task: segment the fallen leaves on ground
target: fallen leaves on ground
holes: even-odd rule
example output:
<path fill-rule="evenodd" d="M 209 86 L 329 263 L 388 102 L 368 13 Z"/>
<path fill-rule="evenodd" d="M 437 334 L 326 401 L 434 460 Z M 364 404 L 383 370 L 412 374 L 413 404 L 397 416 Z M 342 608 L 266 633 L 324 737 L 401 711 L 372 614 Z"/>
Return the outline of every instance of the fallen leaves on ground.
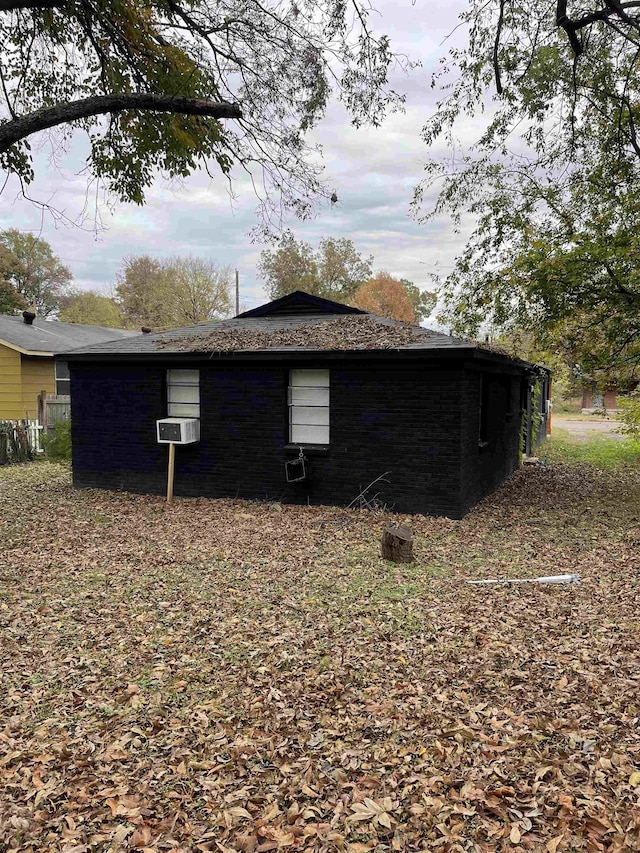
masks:
<path fill-rule="evenodd" d="M 234 851 L 264 853 L 274 850 L 366 851 L 628 851 L 640 848 L 639 474 L 557 466 L 524 469 L 462 521 L 220 500 L 178 500 L 169 508 L 157 497 L 72 489 L 65 470 L 46 463 L 0 470 L 0 727 L 0 849 L 8 851 Z M 397 567 L 378 558 L 380 533 L 387 520 L 410 523 L 416 536 L 416 563 Z M 585 581 L 577 586 L 467 586 L 465 579 L 579 572 Z"/>

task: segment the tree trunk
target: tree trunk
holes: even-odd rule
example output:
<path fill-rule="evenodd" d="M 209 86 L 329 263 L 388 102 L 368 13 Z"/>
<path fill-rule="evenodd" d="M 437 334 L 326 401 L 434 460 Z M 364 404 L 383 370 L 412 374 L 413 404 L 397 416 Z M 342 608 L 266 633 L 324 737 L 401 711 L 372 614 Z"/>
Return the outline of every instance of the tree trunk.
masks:
<path fill-rule="evenodd" d="M 381 542 L 381 555 L 384 559 L 399 563 L 407 563 L 413 561 L 413 538 L 412 531 L 406 526 L 402 525 L 396 526 L 390 525 L 384 530 Z"/>

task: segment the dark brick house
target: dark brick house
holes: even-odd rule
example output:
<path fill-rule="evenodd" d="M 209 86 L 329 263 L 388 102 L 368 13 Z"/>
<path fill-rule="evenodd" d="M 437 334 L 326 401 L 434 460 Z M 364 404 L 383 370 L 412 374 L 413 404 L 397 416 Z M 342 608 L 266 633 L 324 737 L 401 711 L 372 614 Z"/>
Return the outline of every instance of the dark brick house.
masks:
<path fill-rule="evenodd" d="M 229 320 L 86 347 L 63 355 L 70 367 L 72 396 L 73 477 L 75 485 L 162 494 L 166 487 L 167 447 L 156 442 L 156 421 L 169 415 L 200 418 L 200 442 L 176 448 L 175 495 L 279 500 L 285 502 L 348 505 L 366 485 L 385 473 L 387 482 L 376 484 L 380 499 L 399 512 L 461 516 L 511 475 L 519 463 L 522 412 L 529 412 L 526 442 L 530 449 L 544 433 L 544 393 L 531 394 L 536 381 L 548 375 L 532 365 L 443 334 L 397 322 L 298 292 Z M 306 460 L 304 480 L 288 483 L 284 464 L 298 458 L 301 447 Z M 535 420 L 530 412 L 535 401 L 543 415 Z"/>

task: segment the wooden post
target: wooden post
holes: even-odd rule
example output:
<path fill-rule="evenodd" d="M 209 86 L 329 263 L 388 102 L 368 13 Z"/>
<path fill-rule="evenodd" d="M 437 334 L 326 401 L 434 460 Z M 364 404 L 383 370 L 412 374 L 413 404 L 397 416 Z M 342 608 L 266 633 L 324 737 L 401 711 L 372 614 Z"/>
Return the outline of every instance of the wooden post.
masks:
<path fill-rule="evenodd" d="M 546 434 L 549 435 L 551 434 L 551 427 L 552 411 L 550 402 L 547 404 L 548 408 L 547 423 Z M 550 376 L 548 387 L 548 400 L 551 401 L 552 389 L 552 379 Z"/>
<path fill-rule="evenodd" d="M 43 428 L 43 432 L 47 433 L 48 423 L 48 410 L 46 402 L 47 396 L 47 392 L 43 389 L 38 396 L 37 403 L 37 419 Z"/>
<path fill-rule="evenodd" d="M 167 490 L 167 503 L 171 503 L 173 496 L 174 477 L 175 457 L 175 445 L 172 441 L 169 445 L 168 471 Z"/>
<path fill-rule="evenodd" d="M 528 381 L 527 388 L 526 413 L 526 426 L 525 449 L 524 451 L 526 456 L 532 455 L 532 410 L 533 412 L 532 403 L 533 388 Z"/>
<path fill-rule="evenodd" d="M 384 559 L 399 563 L 407 563 L 413 561 L 413 538 L 412 531 L 407 526 L 403 525 L 395 526 L 390 525 L 384 530 L 381 542 L 381 555 Z"/>

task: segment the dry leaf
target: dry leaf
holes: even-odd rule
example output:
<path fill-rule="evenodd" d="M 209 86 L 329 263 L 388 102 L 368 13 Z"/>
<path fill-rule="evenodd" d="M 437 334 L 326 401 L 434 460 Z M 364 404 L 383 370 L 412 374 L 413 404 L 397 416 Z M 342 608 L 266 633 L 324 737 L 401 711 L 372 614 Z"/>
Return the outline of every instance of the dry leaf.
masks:
<path fill-rule="evenodd" d="M 179 498 L 168 509 L 160 496 L 73 489 L 66 469 L 41 462 L 30 466 L 0 466 L 0 670 L 4 687 L 0 694 L 0 850 L 115 850 L 257 853 L 308 849 L 368 853 L 378 845 L 394 850 L 494 849 L 503 845 L 560 853 L 575 839 L 590 851 L 640 850 L 637 796 L 640 734 L 633 711 L 637 681 L 640 602 L 637 593 L 640 472 L 551 465 L 520 472 L 461 521 L 413 516 L 416 565 L 388 567 L 376 554 L 383 524 L 408 522 L 404 516 L 313 506 Z M 469 577 L 557 575 L 559 567 L 589 573 L 592 582 L 570 588 L 467 587 Z M 184 455 L 175 476 L 190 476 Z M 256 478 L 264 461 L 252 457 Z"/>

